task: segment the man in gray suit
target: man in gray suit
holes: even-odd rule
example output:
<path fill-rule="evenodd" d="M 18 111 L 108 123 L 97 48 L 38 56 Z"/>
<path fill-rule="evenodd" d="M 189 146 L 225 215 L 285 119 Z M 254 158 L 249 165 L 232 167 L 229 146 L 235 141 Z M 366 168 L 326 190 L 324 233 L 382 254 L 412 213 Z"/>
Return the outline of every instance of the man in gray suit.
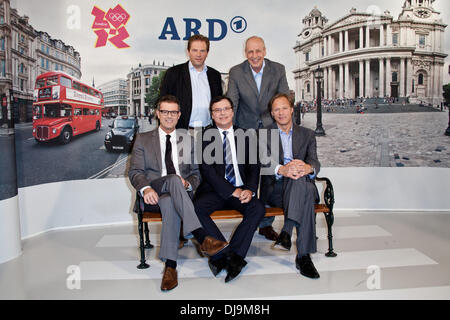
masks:
<path fill-rule="evenodd" d="M 242 128 L 247 129 L 251 128 L 258 129 L 274 123 L 267 109 L 268 103 L 273 96 L 278 93 L 290 94 L 286 76 L 285 68 L 282 64 L 265 59 L 266 51 L 264 40 L 258 36 L 253 36 L 246 40 L 245 49 L 245 53 L 247 60 L 242 63 L 231 68 L 229 74 L 229 79 L 227 95 L 232 101 L 236 109 L 235 114 L 235 125 Z M 274 217 L 265 217 L 261 222 L 259 226 L 259 234 L 263 235 L 270 240 L 276 240 L 278 234 L 273 230 L 272 225 Z"/>
<path fill-rule="evenodd" d="M 293 124 L 292 115 L 294 110 L 292 101 L 287 94 L 276 94 L 270 102 L 268 110 L 276 122 L 259 131 L 260 147 L 268 149 L 260 151 L 261 159 L 261 164 L 263 168 L 261 179 L 261 201 L 270 206 L 283 207 L 285 216 L 284 225 L 274 247 L 283 250 L 290 250 L 292 231 L 296 226 L 297 238 L 296 244 L 297 248 L 296 266 L 302 275 L 311 278 L 319 278 L 319 275 L 312 262 L 310 254 L 316 252 L 315 216 L 314 205 L 319 199 L 318 192 L 314 180 L 320 169 L 320 164 L 317 155 L 315 134 L 312 130 Z"/>
<path fill-rule="evenodd" d="M 200 184 L 200 175 L 198 166 L 194 160 L 193 138 L 183 129 L 175 129 L 180 115 L 180 108 L 178 100 L 175 96 L 168 95 L 161 98 L 157 105 L 156 114 L 160 121 L 159 127 L 152 131 L 140 134 L 136 138 L 131 157 L 129 173 L 129 178 L 133 186 L 143 198 L 145 205 L 144 211 L 151 211 L 160 210 L 162 217 L 161 246 L 159 257 L 166 262 L 161 285 L 161 290 L 166 291 L 175 288 L 178 283 L 177 279 L 176 264 L 178 253 L 178 244 L 181 221 L 183 221 L 183 235 L 192 234 L 200 244 L 201 251 L 207 255 L 212 256 L 218 253 L 229 244 L 209 236 L 203 228 L 196 215 L 192 200 L 193 193 Z"/>

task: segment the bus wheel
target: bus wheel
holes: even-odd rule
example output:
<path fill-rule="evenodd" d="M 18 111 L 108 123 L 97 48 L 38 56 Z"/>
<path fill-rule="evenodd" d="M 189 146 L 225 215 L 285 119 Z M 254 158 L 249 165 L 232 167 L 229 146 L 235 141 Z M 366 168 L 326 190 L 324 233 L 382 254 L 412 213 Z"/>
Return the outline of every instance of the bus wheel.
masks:
<path fill-rule="evenodd" d="M 70 142 L 72 135 L 72 133 L 70 129 L 66 127 L 62 132 L 60 136 L 60 141 L 62 144 L 66 144 Z"/>
<path fill-rule="evenodd" d="M 99 131 L 101 127 L 100 124 L 99 120 L 98 122 L 97 120 L 96 125 L 95 131 Z"/>

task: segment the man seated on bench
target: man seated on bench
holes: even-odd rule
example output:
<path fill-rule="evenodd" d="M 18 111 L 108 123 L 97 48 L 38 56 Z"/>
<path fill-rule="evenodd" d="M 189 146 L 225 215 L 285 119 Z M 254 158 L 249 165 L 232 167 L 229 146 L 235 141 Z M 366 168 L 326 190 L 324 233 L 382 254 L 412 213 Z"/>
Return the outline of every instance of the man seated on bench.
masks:
<path fill-rule="evenodd" d="M 318 202 L 319 196 L 314 180 L 320 169 L 320 165 L 317 155 L 315 134 L 312 130 L 293 124 L 292 118 L 293 110 L 293 104 L 289 96 L 285 94 L 276 94 L 269 103 L 269 111 L 276 122 L 271 125 L 259 131 L 259 137 L 262 148 L 267 145 L 267 152 L 260 152 L 262 157 L 260 161 L 262 167 L 260 197 L 265 204 L 274 207 L 282 207 L 284 211 L 284 225 L 278 238 L 274 244 L 275 248 L 290 250 L 292 231 L 296 226 L 297 238 L 297 256 L 295 260 L 296 266 L 302 275 L 311 278 L 319 278 L 319 275 L 312 262 L 310 253 L 316 253 L 316 241 L 314 204 Z M 271 145 L 272 141 L 278 141 L 281 145 L 276 146 Z M 270 138 L 275 133 L 278 138 Z M 264 154 L 269 158 L 263 159 Z"/>
<path fill-rule="evenodd" d="M 233 126 L 233 118 L 234 114 L 232 102 L 228 97 L 219 96 L 212 99 L 210 106 L 210 110 L 214 124 L 211 128 L 207 128 L 203 134 L 203 160 L 200 169 L 203 180 L 197 191 L 194 201 L 195 210 L 205 230 L 214 237 L 225 242 L 224 237 L 210 216 L 215 210 L 232 209 L 237 210 L 243 215 L 243 219 L 234 232 L 230 240 L 230 245 L 220 253 L 211 257 L 208 263 L 212 272 L 216 277 L 223 269 L 227 270 L 226 283 L 238 276 L 247 263 L 244 259 L 252 241 L 254 233 L 265 214 L 264 206 L 257 198 L 256 194 L 258 189 L 260 168 L 256 156 L 256 135 L 255 139 L 255 160 L 253 165 L 250 160 L 250 152 L 249 139 L 244 137 L 244 130 Z M 212 159 L 207 159 L 208 155 Z"/>
<path fill-rule="evenodd" d="M 193 138 L 185 131 L 175 130 L 180 114 L 179 102 L 175 96 L 164 96 L 158 101 L 156 114 L 160 121 L 159 127 L 152 131 L 140 134 L 136 138 L 131 157 L 129 173 L 129 178 L 134 188 L 139 191 L 143 198 L 145 203 L 144 211 L 161 211 L 162 221 L 160 259 L 166 262 L 160 290 L 166 291 L 175 288 L 178 284 L 176 271 L 180 228 L 181 221 L 183 221 L 183 232 L 185 236 L 191 233 L 201 245 L 200 249 L 207 255 L 211 256 L 221 251 L 229 244 L 225 241 L 218 240 L 208 235 L 199 222 L 191 199 L 194 191 L 200 183 L 199 169 L 194 160 Z M 187 158 L 180 153 L 180 149 L 189 154 Z"/>

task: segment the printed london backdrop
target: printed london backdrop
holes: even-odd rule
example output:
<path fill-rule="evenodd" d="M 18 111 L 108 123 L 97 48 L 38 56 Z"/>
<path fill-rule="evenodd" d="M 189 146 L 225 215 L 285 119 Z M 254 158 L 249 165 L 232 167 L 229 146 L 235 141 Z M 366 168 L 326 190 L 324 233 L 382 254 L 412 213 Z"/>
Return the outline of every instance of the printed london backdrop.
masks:
<path fill-rule="evenodd" d="M 24 115 L 18 117 L 15 127 L 17 182 L 19 188 L 56 181 L 124 177 L 130 160 L 125 144 L 136 135 L 134 128 L 144 132 L 155 128 L 155 119 L 151 116 L 158 85 L 163 72 L 169 67 L 187 61 L 186 40 L 192 33 L 199 32 L 212 39 L 207 64 L 222 72 L 225 89 L 229 68 L 245 60 L 244 43 L 249 36 L 258 35 L 266 41 L 267 58 L 285 64 L 288 82 L 296 105 L 295 121 L 314 130 L 317 124 L 317 84 L 312 72 L 321 64 L 325 71 L 321 105 L 324 136 L 317 137 L 319 157 L 323 167 L 450 167 L 450 137 L 445 135 L 449 120 L 449 112 L 445 105 L 443 86 L 450 82 L 448 60 L 450 45 L 446 23 L 450 22 L 450 3 L 444 0 L 430 1 L 349 1 L 226 1 L 99 1 L 35 1 L 11 0 L 11 7 L 17 10 L 15 14 L 36 32 L 33 41 L 24 33 L 15 34 L 13 49 L 26 51 L 21 56 L 15 54 L 13 64 L 36 101 L 47 95 L 49 99 L 74 97 L 89 104 L 91 109 L 61 107 L 52 108 L 40 103 L 31 110 L 32 101 L 25 102 Z M 43 72 L 61 70 L 78 79 L 71 89 L 64 89 L 63 84 L 50 90 L 34 90 L 36 76 Z M 78 135 L 51 131 L 61 121 L 67 121 L 69 115 L 72 122 L 79 120 L 88 132 Z M 403 28 L 398 23 L 399 18 L 414 21 L 414 28 Z M 104 108 L 96 110 L 99 99 L 95 90 L 102 90 L 104 97 Z M 122 142 L 114 145 L 107 141 L 114 134 L 123 134 Z M 50 142 L 43 141 L 45 136 L 58 137 Z M 22 59 L 28 54 L 31 59 Z"/>

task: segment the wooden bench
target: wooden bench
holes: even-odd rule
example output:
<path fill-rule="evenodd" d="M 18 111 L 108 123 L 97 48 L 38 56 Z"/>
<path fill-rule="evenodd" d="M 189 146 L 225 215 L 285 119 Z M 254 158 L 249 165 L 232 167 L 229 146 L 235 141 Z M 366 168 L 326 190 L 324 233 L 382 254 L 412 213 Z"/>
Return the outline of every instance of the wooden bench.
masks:
<path fill-rule="evenodd" d="M 136 197 L 136 203 L 135 207 L 138 217 L 138 229 L 140 248 L 140 264 L 136 267 L 139 269 L 145 269 L 149 267 L 145 259 L 145 249 L 150 249 L 154 246 L 150 243 L 149 236 L 148 222 L 158 222 L 162 221 L 161 214 L 160 212 L 144 212 L 144 202 L 137 192 Z M 318 182 L 324 182 L 326 183 L 320 203 L 315 205 L 315 214 L 322 212 L 325 216 L 328 234 L 328 251 L 325 256 L 330 257 L 334 257 L 337 255 L 333 250 L 332 237 L 332 226 L 334 222 L 333 208 L 334 204 L 334 194 L 333 187 L 330 180 L 324 177 L 322 178 L 317 177 L 315 180 Z M 213 220 L 226 219 L 231 219 L 242 218 L 241 212 L 234 210 L 221 210 L 213 212 L 211 216 Z M 266 208 L 266 217 L 275 216 L 282 216 L 284 213 L 282 208 Z"/>

